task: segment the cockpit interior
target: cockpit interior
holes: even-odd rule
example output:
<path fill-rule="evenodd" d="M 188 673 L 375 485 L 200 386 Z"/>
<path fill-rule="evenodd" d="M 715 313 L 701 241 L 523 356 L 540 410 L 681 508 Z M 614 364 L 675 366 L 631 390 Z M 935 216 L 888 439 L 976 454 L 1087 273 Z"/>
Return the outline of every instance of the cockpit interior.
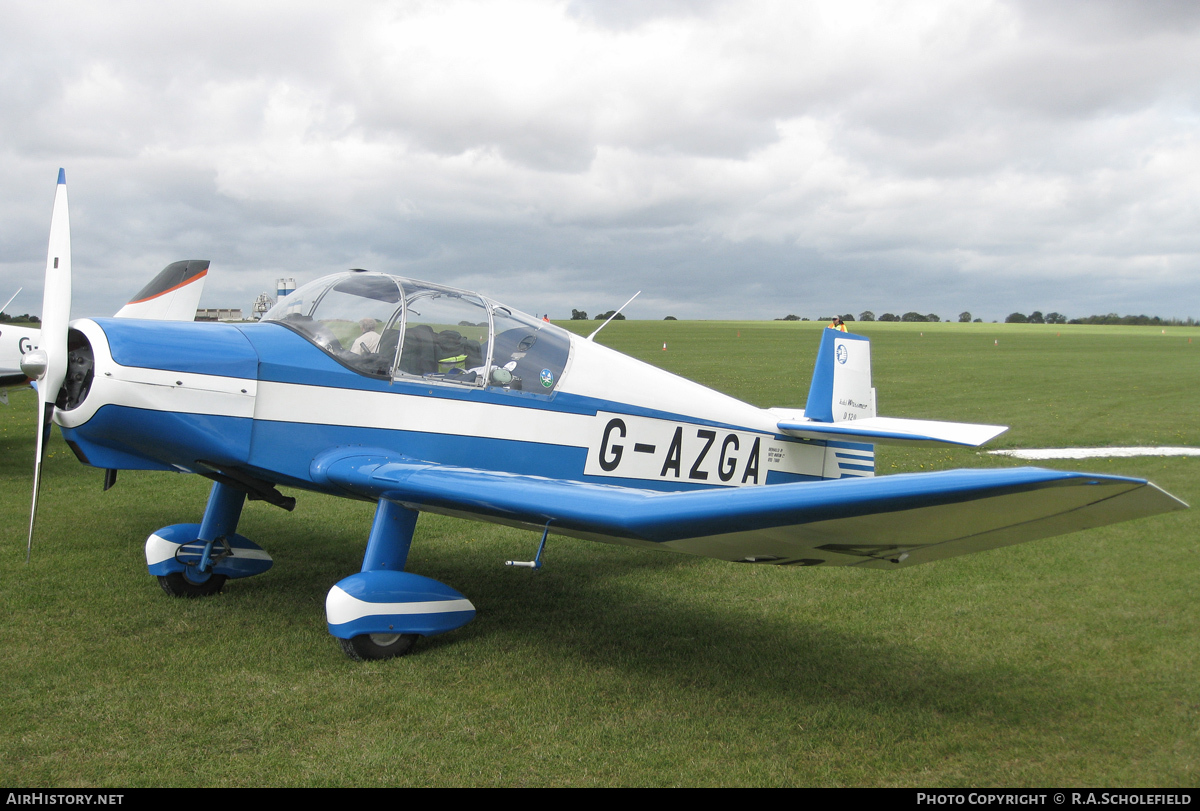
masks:
<path fill-rule="evenodd" d="M 344 365 L 363 375 L 396 380 L 411 379 L 462 386 L 491 387 L 550 395 L 557 388 L 570 354 L 570 333 L 546 322 L 473 293 L 382 273 L 354 270 L 315 280 L 280 300 L 263 317 L 262 322 L 276 322 L 299 333 Z"/>

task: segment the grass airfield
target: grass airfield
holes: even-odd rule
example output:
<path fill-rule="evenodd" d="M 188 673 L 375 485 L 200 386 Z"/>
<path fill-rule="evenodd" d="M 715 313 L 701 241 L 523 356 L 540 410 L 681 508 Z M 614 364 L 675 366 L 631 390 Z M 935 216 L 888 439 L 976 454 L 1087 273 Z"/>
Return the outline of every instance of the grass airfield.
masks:
<path fill-rule="evenodd" d="M 201 517 L 209 483 L 199 477 L 123 471 L 115 489 L 102 494 L 102 472 L 78 465 L 56 431 L 49 450 L 32 562 L 24 563 L 37 399 L 17 390 L 0 414 L 0 498 L 6 542 L 0 548 L 0 672 L 0 784 L 12 786 L 760 786 L 1197 786 L 1200 782 L 1200 508 L 895 572 L 747 566 L 551 537 L 541 572 L 505 568 L 504 559 L 533 557 L 539 538 L 533 533 L 423 514 L 407 568 L 454 586 L 476 603 L 478 618 L 460 631 L 423 641 L 410 657 L 381 663 L 351 663 L 324 627 L 324 594 L 360 565 L 374 506 L 299 492 L 295 513 L 249 502 L 238 529 L 273 554 L 275 568 L 203 601 L 172 600 L 146 572 L 141 546 L 151 530 Z M 871 336 L 880 414 L 1011 425 L 989 448 L 1200 444 L 1200 329 L 1090 326 L 855 323 L 851 329 Z M 622 322 L 609 323 L 596 340 L 757 405 L 803 406 L 822 323 L 800 322 Z M 1145 457 L 1045 462 L 1043 466 L 1145 477 L 1199 508 L 1200 458 Z M 878 474 L 1025 463 L 972 450 L 877 448 Z M 561 322 L 586 335 L 600 322 Z"/>

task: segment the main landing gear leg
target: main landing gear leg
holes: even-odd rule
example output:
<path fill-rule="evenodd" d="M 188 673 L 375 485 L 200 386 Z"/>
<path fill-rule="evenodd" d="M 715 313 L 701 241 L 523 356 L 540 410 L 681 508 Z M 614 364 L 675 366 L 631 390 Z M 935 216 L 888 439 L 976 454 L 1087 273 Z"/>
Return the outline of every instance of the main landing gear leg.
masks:
<path fill-rule="evenodd" d="M 326 603 L 327 620 L 330 633 L 339 639 L 345 654 L 358 661 L 392 658 L 407 653 L 417 638 L 453 630 L 469 622 L 475 615 L 475 608 L 463 595 L 437 581 L 403 571 L 419 513 L 381 498 L 374 517 L 361 572 L 343 579 L 330 590 Z"/>
<path fill-rule="evenodd" d="M 217 481 L 213 486 L 201 524 L 177 524 L 159 530 L 150 536 L 146 543 L 147 564 L 151 574 L 157 576 L 164 591 L 171 596 L 196 597 L 219 593 L 227 579 L 250 576 L 268 570 L 272 564 L 271 558 L 259 547 L 235 532 L 246 498 L 245 492 Z"/>

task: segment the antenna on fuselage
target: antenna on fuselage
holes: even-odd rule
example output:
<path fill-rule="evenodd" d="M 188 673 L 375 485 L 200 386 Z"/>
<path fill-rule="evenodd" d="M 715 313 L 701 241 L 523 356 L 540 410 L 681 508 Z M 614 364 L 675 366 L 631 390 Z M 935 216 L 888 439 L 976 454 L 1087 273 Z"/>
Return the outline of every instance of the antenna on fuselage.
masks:
<path fill-rule="evenodd" d="M 23 288 L 19 288 L 8 301 L 0 308 L 0 312 L 3 312 L 19 294 Z"/>
<path fill-rule="evenodd" d="M 597 329 L 587 336 L 586 340 L 592 341 L 595 335 L 600 331 L 611 321 L 630 303 L 642 292 L 640 290 L 636 293 L 619 308 L 602 324 Z"/>

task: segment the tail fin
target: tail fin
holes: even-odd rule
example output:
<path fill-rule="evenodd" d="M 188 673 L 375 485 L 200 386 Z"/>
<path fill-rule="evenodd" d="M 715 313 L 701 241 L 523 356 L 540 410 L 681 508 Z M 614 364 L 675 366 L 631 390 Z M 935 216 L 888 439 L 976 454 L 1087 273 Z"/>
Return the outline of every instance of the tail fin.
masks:
<path fill-rule="evenodd" d="M 185 260 L 170 264 L 116 313 L 115 317 L 187 321 L 194 320 L 209 265 L 209 260 Z"/>
<path fill-rule="evenodd" d="M 871 378 L 870 343 L 867 337 L 825 328 L 818 352 L 804 416 L 810 420 L 829 423 L 876 417 L 875 395 Z"/>
<path fill-rule="evenodd" d="M 877 417 L 875 393 L 871 380 L 870 345 L 866 337 L 826 328 L 821 341 L 805 411 L 801 413 L 785 409 L 770 409 L 780 417 L 778 428 L 782 434 L 809 439 L 933 446 L 944 444 L 974 447 L 981 445 L 1006 430 L 1004 426 L 970 424 L 882 417 Z"/>

